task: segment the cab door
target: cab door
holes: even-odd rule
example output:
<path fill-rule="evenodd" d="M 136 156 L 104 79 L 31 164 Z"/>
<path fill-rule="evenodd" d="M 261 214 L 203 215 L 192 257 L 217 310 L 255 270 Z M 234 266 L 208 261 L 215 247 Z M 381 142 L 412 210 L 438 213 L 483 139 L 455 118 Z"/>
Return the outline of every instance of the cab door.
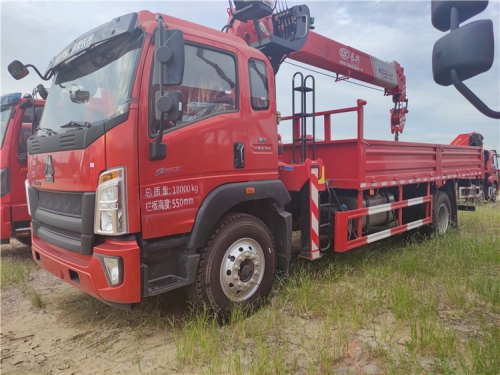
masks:
<path fill-rule="evenodd" d="M 15 115 L 13 122 L 14 127 L 12 134 L 13 138 L 11 142 L 11 153 L 10 157 L 11 163 L 11 189 L 12 211 L 12 222 L 27 221 L 32 220 L 28 213 L 27 206 L 25 188 L 24 184 L 27 177 L 27 140 L 32 134 L 32 130 L 33 116 L 36 116 L 39 120 L 44 107 L 38 103 L 33 109 L 33 102 L 29 101 L 22 105 Z"/>
<path fill-rule="evenodd" d="M 141 125 L 139 159 L 140 177 L 140 192 L 142 223 L 142 234 L 145 239 L 189 232 L 192 228 L 197 213 L 205 197 L 216 187 L 230 183 L 265 179 L 276 175 L 276 170 L 272 163 L 256 166 L 247 160 L 251 154 L 248 129 L 252 126 L 260 127 L 245 104 L 249 101 L 248 58 L 236 47 L 222 42 L 185 34 L 185 65 L 182 85 L 173 87 L 165 87 L 165 90 L 178 90 L 182 96 L 182 120 L 165 124 L 162 141 L 167 145 L 167 154 L 164 159 L 150 161 L 149 156 L 149 144 L 154 141 L 158 133 L 159 113 L 154 109 L 159 85 L 155 79 L 154 70 L 158 63 L 154 60 L 152 51 L 148 52 L 150 68 L 149 77 L 143 77 L 141 94 L 147 93 L 148 99 L 141 97 L 140 119 L 148 118 L 148 123 Z"/>

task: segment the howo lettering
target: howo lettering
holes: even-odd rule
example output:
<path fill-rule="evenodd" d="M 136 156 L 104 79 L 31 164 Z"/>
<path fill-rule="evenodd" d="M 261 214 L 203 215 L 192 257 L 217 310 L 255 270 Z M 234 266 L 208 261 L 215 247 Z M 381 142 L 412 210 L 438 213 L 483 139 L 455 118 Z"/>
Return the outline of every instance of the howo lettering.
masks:
<path fill-rule="evenodd" d="M 288 58 L 334 72 L 342 79 L 358 79 L 381 87 L 392 97 L 391 132 L 397 135 L 403 131 L 407 106 L 404 71 L 397 62 L 388 63 L 310 31 L 312 22 L 307 5 L 280 8 L 269 2 L 235 1 L 222 32 L 166 15 L 143 11 L 122 16 L 79 37 L 52 61 L 43 77 L 53 81 L 38 135 L 28 142 L 29 159 L 28 194 L 32 218 L 33 257 L 42 267 L 81 290 L 109 304 L 127 309 L 149 297 L 188 285 L 193 305 L 225 316 L 236 303 L 251 308 L 267 297 L 277 273 L 287 278 L 291 251 L 292 231 L 301 230 L 301 258 L 313 260 L 330 251 L 342 252 L 400 233 L 419 228 L 431 232 L 443 233 L 458 221 L 456 191 L 459 181 L 482 179 L 484 154 L 481 148 L 365 139 L 363 133 L 364 100 L 357 100 L 352 107 L 316 112 L 314 102 L 315 84 L 313 76 L 293 75 L 293 114 L 282 119 L 293 128 L 293 142 L 284 145 L 278 132 L 275 79 L 281 63 Z M 356 113 L 357 138 L 337 141 L 332 139 L 331 120 L 337 113 Z M 360 72 L 347 69 L 340 54 L 345 49 L 359 61 Z M 9 67 L 14 77 L 26 75 L 26 67 L 17 61 Z M 53 182 L 46 181 L 44 173 L 48 156 L 53 168 Z M 325 139 L 316 139 L 316 120 L 321 118 Z"/>

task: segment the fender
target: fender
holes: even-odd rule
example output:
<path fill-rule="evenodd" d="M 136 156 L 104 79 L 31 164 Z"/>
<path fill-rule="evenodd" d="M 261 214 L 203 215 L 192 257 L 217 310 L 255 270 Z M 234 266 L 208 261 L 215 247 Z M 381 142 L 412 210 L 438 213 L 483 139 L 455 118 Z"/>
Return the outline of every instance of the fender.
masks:
<path fill-rule="evenodd" d="M 214 225 L 222 216 L 226 212 L 240 203 L 265 199 L 273 199 L 278 205 L 282 207 L 290 202 L 291 198 L 286 188 L 280 180 L 268 180 L 266 181 L 254 181 L 226 184 L 218 187 L 210 192 L 203 201 L 197 214 L 194 225 L 187 243 L 187 248 L 199 247 L 203 246 L 208 236 Z M 256 191 L 252 194 L 247 194 L 246 189 L 251 187 Z"/>

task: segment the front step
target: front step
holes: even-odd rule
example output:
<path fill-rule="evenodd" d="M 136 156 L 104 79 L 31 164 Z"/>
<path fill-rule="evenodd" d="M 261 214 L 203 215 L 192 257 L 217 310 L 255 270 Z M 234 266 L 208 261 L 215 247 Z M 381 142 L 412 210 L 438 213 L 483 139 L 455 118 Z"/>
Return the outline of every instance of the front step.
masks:
<path fill-rule="evenodd" d="M 157 295 L 171 290 L 176 289 L 185 285 L 188 285 L 188 280 L 183 278 L 178 277 L 174 275 L 169 275 L 164 277 L 163 277 L 149 281 L 148 286 L 148 295 L 151 296 Z"/>
<path fill-rule="evenodd" d="M 14 232 L 14 236 L 17 237 L 27 237 L 31 235 L 31 228 L 29 227 L 24 227 L 22 228 L 15 228 Z"/>

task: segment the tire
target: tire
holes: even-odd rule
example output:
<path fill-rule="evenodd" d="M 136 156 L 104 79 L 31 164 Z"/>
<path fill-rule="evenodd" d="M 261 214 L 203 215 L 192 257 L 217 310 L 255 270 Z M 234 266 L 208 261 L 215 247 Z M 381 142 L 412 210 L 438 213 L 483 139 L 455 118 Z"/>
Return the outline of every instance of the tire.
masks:
<path fill-rule="evenodd" d="M 497 199 L 498 192 L 497 190 L 497 186 L 494 184 L 489 183 L 492 189 L 491 190 L 491 196 L 489 198 L 492 203 L 495 203 Z"/>
<path fill-rule="evenodd" d="M 275 276 L 276 256 L 274 241 L 269 228 L 259 219 L 253 216 L 245 214 L 234 214 L 225 218 L 213 233 L 201 251 L 195 282 L 190 286 L 189 297 L 193 305 L 198 309 L 207 311 L 223 318 L 229 315 L 234 304 L 241 305 L 245 311 L 250 311 L 268 296 Z"/>
<path fill-rule="evenodd" d="M 451 224 L 451 206 L 450 201 L 448 196 L 445 192 L 439 191 L 433 206 L 432 228 L 432 232 L 438 235 L 443 235 Z"/>
<path fill-rule="evenodd" d="M 15 237 L 18 241 L 27 246 L 31 246 L 32 245 L 31 236 L 27 236 L 25 237 Z"/>

